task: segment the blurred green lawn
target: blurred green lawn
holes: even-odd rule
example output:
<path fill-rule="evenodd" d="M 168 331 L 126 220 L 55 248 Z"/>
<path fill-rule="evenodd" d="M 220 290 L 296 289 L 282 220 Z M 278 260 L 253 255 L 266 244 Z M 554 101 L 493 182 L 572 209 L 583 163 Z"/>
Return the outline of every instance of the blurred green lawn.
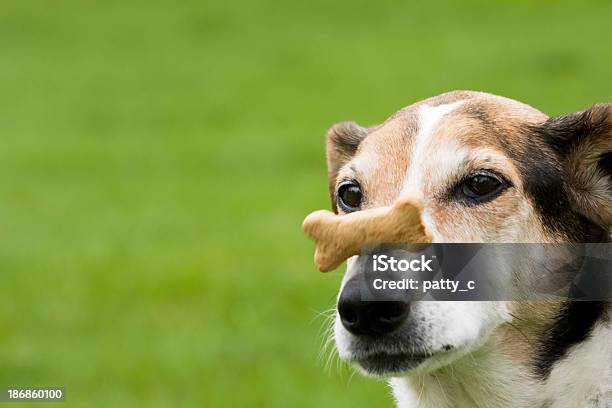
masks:
<path fill-rule="evenodd" d="M 555 115 L 610 99 L 612 2 L 539 1 L 484 2 L 250 1 L 8 1 L 0 7 L 0 385 L 66 385 L 69 406 L 105 407 L 170 406 L 362 407 L 391 405 L 386 384 L 353 376 L 346 366 L 325 371 L 325 358 L 318 360 L 324 319 L 317 314 L 332 306 L 341 274 L 318 275 L 312 264 L 312 245 L 300 232 L 301 219 L 310 210 L 328 206 L 323 143 L 326 128 L 336 121 L 354 119 L 364 124 L 378 123 L 396 110 L 419 99 L 453 89 L 485 90 L 522 100 Z"/>

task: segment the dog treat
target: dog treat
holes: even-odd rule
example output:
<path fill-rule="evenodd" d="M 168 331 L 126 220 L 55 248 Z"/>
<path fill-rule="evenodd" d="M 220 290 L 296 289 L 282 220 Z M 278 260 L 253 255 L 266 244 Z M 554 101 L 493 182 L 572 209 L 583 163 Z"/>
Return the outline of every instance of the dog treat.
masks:
<path fill-rule="evenodd" d="M 345 215 L 338 215 L 326 210 L 315 211 L 306 217 L 303 223 L 303 229 L 308 236 L 315 241 L 316 249 L 314 258 L 315 264 L 320 271 L 325 272 L 335 269 L 345 260 L 354 255 L 359 255 L 363 246 L 370 244 L 387 243 L 391 244 L 410 243 L 426 243 L 431 242 L 431 235 L 426 231 L 421 219 L 421 208 L 417 201 L 409 197 L 398 199 L 392 206 L 382 207 L 350 213 Z"/>

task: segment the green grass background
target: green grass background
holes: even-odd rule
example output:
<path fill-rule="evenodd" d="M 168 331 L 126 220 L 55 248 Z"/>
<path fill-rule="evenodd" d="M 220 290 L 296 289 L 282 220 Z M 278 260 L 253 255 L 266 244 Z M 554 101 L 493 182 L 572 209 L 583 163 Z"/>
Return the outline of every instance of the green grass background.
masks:
<path fill-rule="evenodd" d="M 392 405 L 385 383 L 353 377 L 349 368 L 325 370 L 325 359 L 318 361 L 324 319 L 316 315 L 332 306 L 341 274 L 318 275 L 312 264 L 313 245 L 300 232 L 301 219 L 309 211 L 328 206 L 324 158 L 324 132 L 332 123 L 350 118 L 367 125 L 380 122 L 396 110 L 419 99 L 454 89 L 483 90 L 522 100 L 554 115 L 611 99 L 611 1 L 428 1 L 200 1 L 4 0 L 0 8 L 0 385 L 58 385 L 67 387 L 67 407 L 193 406 L 294 407 L 363 407 Z"/>

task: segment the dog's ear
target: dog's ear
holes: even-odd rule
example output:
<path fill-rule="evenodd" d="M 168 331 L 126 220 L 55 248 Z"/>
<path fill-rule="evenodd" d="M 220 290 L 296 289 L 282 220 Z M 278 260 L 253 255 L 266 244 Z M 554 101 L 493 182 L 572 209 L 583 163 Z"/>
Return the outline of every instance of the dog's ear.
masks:
<path fill-rule="evenodd" d="M 331 127 L 327 134 L 326 146 L 328 175 L 328 182 L 333 211 L 337 212 L 335 192 L 336 179 L 339 171 L 355 154 L 360 143 L 368 134 L 368 129 L 364 128 L 353 122 L 341 122 Z"/>
<path fill-rule="evenodd" d="M 551 147 L 559 153 L 562 165 L 566 174 L 567 188 L 571 203 L 577 211 L 609 231 L 612 226 L 612 103 L 595 105 L 587 110 L 549 119 L 542 125 L 541 129 L 546 135 Z"/>

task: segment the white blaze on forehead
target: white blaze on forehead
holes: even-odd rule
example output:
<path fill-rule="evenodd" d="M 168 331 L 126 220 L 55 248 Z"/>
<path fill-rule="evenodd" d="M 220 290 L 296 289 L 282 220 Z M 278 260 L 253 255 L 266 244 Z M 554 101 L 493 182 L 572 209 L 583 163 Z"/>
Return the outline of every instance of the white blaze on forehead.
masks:
<path fill-rule="evenodd" d="M 452 103 L 435 106 L 424 105 L 419 108 L 418 116 L 419 126 L 413 146 L 412 153 L 405 183 L 402 189 L 402 194 L 409 193 L 421 195 L 422 191 L 421 185 L 422 183 L 423 165 L 429 160 L 425 156 L 429 146 L 433 141 L 431 135 L 440 120 L 447 114 L 451 112 L 465 102 L 463 101 L 457 101 Z"/>

